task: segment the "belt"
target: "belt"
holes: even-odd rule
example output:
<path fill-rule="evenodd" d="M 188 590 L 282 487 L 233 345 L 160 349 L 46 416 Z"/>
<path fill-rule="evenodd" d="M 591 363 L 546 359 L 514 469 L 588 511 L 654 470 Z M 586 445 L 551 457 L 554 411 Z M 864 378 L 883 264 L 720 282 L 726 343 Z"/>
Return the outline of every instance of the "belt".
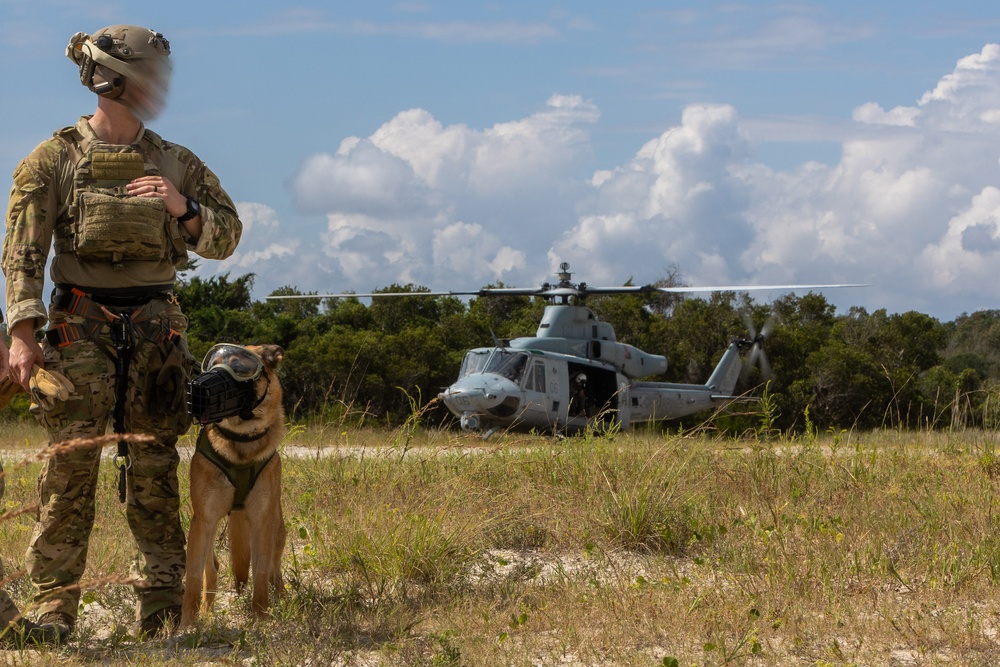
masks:
<path fill-rule="evenodd" d="M 155 286 L 147 288 L 131 288 L 120 290 L 107 291 L 76 287 L 64 284 L 57 284 L 54 288 L 52 294 L 52 304 L 59 308 L 65 309 L 71 305 L 74 298 L 82 293 L 95 303 L 114 308 L 133 308 L 142 306 L 155 299 L 168 299 L 173 295 L 166 286 Z"/>

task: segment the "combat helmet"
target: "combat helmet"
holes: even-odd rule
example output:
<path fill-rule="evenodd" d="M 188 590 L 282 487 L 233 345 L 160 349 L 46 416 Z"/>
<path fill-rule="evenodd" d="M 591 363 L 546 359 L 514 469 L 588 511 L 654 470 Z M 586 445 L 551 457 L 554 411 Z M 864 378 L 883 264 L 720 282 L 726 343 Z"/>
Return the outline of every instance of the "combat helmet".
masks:
<path fill-rule="evenodd" d="M 118 99 L 139 113 L 159 110 L 165 101 L 170 72 L 169 43 L 159 32 L 133 25 L 113 25 L 101 29 L 91 35 L 81 32 L 75 33 L 66 49 L 66 55 L 79 67 L 81 83 L 100 96 L 111 99 Z"/>

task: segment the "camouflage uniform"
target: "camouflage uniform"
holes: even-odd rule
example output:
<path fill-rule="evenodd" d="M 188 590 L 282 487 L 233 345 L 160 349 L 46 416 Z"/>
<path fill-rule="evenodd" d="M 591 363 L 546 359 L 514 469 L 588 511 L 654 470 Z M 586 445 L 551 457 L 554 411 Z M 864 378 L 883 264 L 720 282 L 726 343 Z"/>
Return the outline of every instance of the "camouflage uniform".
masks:
<path fill-rule="evenodd" d="M 141 315 L 148 320 L 136 342 L 129 374 L 125 431 L 154 435 L 154 444 L 130 445 L 131 466 L 127 472 L 127 518 L 139 551 L 132 570 L 145 584 L 136 586 L 139 619 L 181 604 L 183 589 L 184 539 L 179 516 L 176 439 L 191 425 L 184 404 L 185 384 L 194 365 L 184 337 L 188 322 L 172 296 L 163 293 L 175 283 L 175 267 L 186 261 L 188 249 L 205 258 L 224 259 L 233 253 L 243 230 L 234 205 L 214 174 L 191 152 L 143 128 L 131 148 L 110 146 L 99 141 L 85 117 L 38 146 L 15 170 L 1 263 L 7 279 L 7 316 L 11 329 L 20 321 L 33 318 L 36 329 L 49 322 L 49 332 L 87 324 L 80 315 L 60 308 L 54 299 L 46 312 L 42 301 L 44 269 L 51 245 L 55 248 L 50 274 L 56 286 L 75 286 L 84 292 L 100 294 L 110 289 L 148 290 L 154 297 L 141 307 L 107 307 L 110 312 Z M 78 256 L 72 245 L 78 208 L 75 192 L 79 157 L 94 148 L 136 150 L 182 193 L 201 204 L 202 234 L 195 240 L 171 217 L 167 234 L 182 238 L 179 248 L 160 259 L 96 261 Z M 43 467 L 38 483 L 40 512 L 26 558 L 29 571 L 38 591 L 35 599 L 41 615 L 57 611 L 75 619 L 80 596 L 78 585 L 85 567 L 89 538 L 94 521 L 100 447 L 54 452 Z M 57 347 L 47 340 L 42 345 L 46 368 L 59 371 L 72 381 L 75 389 L 68 400 L 50 405 L 33 404 L 32 411 L 48 431 L 50 443 L 105 434 L 115 402 L 115 353 L 107 324 L 89 334 Z M 148 334 L 172 331 L 181 334 L 170 339 Z"/>

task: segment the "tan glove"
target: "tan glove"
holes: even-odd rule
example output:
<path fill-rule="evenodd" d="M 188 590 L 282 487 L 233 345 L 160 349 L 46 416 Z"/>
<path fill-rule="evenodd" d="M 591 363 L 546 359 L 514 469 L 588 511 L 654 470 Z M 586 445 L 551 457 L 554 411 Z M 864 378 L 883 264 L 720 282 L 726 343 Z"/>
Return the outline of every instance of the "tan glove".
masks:
<path fill-rule="evenodd" d="M 36 365 L 33 366 L 29 383 L 30 393 L 34 401 L 46 408 L 51 408 L 56 401 L 66 401 L 73 390 L 73 384 L 59 372 L 47 370 Z"/>

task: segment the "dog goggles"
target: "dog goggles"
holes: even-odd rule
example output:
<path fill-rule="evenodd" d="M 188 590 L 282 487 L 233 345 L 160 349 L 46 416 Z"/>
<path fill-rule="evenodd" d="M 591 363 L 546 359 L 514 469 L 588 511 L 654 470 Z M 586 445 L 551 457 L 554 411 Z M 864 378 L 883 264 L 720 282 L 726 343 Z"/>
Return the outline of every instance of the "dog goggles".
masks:
<path fill-rule="evenodd" d="M 256 380 L 263 373 L 263 363 L 260 357 L 251 351 L 241 346 L 232 344 L 217 344 L 210 349 L 206 355 L 202 364 L 202 371 L 206 372 L 215 369 L 227 371 L 235 380 L 242 382 Z"/>

